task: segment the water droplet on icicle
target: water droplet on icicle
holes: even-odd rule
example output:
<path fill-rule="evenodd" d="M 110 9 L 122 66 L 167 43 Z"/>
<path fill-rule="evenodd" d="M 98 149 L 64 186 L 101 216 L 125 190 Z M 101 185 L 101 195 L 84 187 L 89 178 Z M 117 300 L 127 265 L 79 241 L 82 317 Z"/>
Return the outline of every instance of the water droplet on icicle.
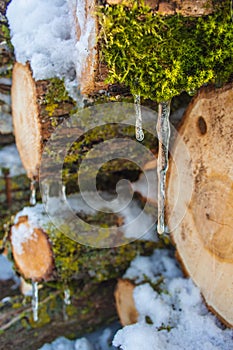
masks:
<path fill-rule="evenodd" d="M 35 206 L 36 204 L 36 181 L 34 180 L 32 180 L 30 186 L 30 205 Z"/>
<path fill-rule="evenodd" d="M 32 285 L 32 304 L 33 318 L 34 322 L 37 322 L 38 320 L 38 305 L 39 301 L 38 294 L 38 282 L 34 282 L 33 280 Z"/>
<path fill-rule="evenodd" d="M 156 128 L 159 142 L 158 165 L 157 169 L 158 177 L 158 219 L 157 230 L 159 234 L 165 233 L 165 224 L 164 220 L 165 208 L 166 178 L 166 175 L 168 167 L 168 154 L 170 135 L 170 125 L 169 121 L 170 113 L 170 105 L 171 101 L 168 101 L 159 103 L 157 126 Z"/>
<path fill-rule="evenodd" d="M 141 105 L 140 100 L 140 95 L 135 95 L 134 98 L 134 102 L 136 117 L 135 134 L 137 140 L 139 141 L 143 141 L 144 137 L 144 135 L 142 125 Z"/>

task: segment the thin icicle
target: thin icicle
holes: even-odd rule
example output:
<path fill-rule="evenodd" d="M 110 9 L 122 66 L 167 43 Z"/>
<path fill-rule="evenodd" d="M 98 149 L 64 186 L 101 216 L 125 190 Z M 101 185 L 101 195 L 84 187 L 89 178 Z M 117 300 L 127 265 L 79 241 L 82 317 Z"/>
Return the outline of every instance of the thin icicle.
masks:
<path fill-rule="evenodd" d="M 170 111 L 170 105 L 171 101 L 167 101 L 159 103 L 158 114 L 157 129 L 157 133 L 159 142 L 158 165 L 157 169 L 158 177 L 158 219 L 157 230 L 159 234 L 165 233 L 164 212 L 165 214 L 165 202 L 166 180 L 166 175 L 168 167 L 168 154 L 170 134 L 170 125 L 169 121 Z"/>
<path fill-rule="evenodd" d="M 63 200 L 66 200 L 66 186 L 64 185 L 62 185 L 62 196 Z"/>
<path fill-rule="evenodd" d="M 38 282 L 34 282 L 33 280 L 32 285 L 32 304 L 33 318 L 34 322 L 37 322 L 38 320 L 38 305 L 39 301 L 38 294 Z"/>
<path fill-rule="evenodd" d="M 69 305 L 71 304 L 71 300 L 70 289 L 68 288 L 67 287 L 64 291 L 64 303 L 65 305 Z"/>
<path fill-rule="evenodd" d="M 67 321 L 68 320 L 67 307 L 67 306 L 71 304 L 71 300 L 70 289 L 67 287 L 64 291 L 63 307 L 63 315 L 64 321 Z"/>
<path fill-rule="evenodd" d="M 136 116 L 136 120 L 135 131 L 136 139 L 139 141 L 143 141 L 144 137 L 144 135 L 142 125 L 141 105 L 140 100 L 140 95 L 135 95 L 134 98 L 134 103 Z"/>
<path fill-rule="evenodd" d="M 35 180 L 31 180 L 30 191 L 30 205 L 34 206 L 35 204 L 36 206 L 36 182 Z"/>

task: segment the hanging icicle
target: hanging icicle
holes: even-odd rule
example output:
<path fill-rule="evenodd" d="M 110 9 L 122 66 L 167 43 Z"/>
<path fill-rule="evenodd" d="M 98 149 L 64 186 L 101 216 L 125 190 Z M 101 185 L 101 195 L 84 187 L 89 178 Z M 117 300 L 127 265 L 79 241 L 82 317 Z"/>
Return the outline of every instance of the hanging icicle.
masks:
<path fill-rule="evenodd" d="M 71 304 L 71 300 L 70 289 L 67 287 L 64 291 L 63 307 L 63 315 L 64 321 L 67 321 L 68 320 L 67 307 L 67 306 Z"/>
<path fill-rule="evenodd" d="M 32 304 L 33 318 L 34 322 L 37 322 L 38 320 L 38 305 L 39 301 L 38 294 L 38 282 L 34 282 L 33 280 L 32 285 Z"/>
<path fill-rule="evenodd" d="M 62 188 L 62 197 L 65 202 L 66 199 L 66 187 L 63 183 Z"/>
<path fill-rule="evenodd" d="M 64 291 L 64 303 L 65 305 L 69 305 L 71 304 L 71 300 L 70 289 L 68 288 L 67 287 Z"/>
<path fill-rule="evenodd" d="M 168 101 L 159 103 L 158 113 L 157 128 L 157 133 L 159 142 L 158 165 L 157 169 L 158 177 L 158 219 L 157 230 L 159 234 L 165 233 L 165 225 L 164 221 L 165 207 L 165 199 L 166 183 L 166 175 L 168 167 L 168 154 L 170 134 L 170 125 L 169 121 L 170 113 L 170 105 L 171 101 Z"/>
<path fill-rule="evenodd" d="M 139 141 L 143 141 L 144 137 L 144 135 L 142 125 L 141 105 L 140 100 L 140 95 L 135 95 L 134 98 L 134 103 L 136 116 L 136 120 L 135 131 L 136 139 Z"/>
<path fill-rule="evenodd" d="M 35 206 L 36 204 L 36 180 L 32 179 L 34 180 L 31 180 L 30 189 L 30 205 Z"/>

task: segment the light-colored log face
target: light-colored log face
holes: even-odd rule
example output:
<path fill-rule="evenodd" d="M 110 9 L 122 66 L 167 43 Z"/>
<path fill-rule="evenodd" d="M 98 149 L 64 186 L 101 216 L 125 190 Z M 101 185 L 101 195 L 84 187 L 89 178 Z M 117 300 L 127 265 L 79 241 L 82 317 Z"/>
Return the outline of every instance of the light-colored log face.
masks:
<path fill-rule="evenodd" d="M 124 279 L 119 279 L 117 285 L 115 292 L 115 298 L 117 311 L 120 319 L 121 324 L 124 326 L 132 324 L 137 322 L 138 317 L 138 313 L 136 309 L 133 297 L 133 293 L 135 286 L 133 283 L 128 280 Z"/>
<path fill-rule="evenodd" d="M 16 143 L 23 165 L 26 170 L 29 177 L 31 178 L 38 175 L 38 169 L 40 164 L 41 154 L 41 128 L 39 120 L 39 114 L 37 101 L 36 86 L 31 73 L 29 66 L 18 63 L 16 63 L 13 70 L 12 81 L 12 111 L 13 121 Z"/>
<path fill-rule="evenodd" d="M 185 269 L 199 287 L 208 305 L 228 324 L 233 326 L 233 110 L 232 106 L 233 96 L 233 87 L 228 85 L 222 89 L 202 90 L 189 107 L 184 118 L 183 124 L 179 132 L 190 153 L 193 182 L 193 190 L 190 204 L 181 200 L 186 196 L 180 196 L 180 203 L 176 204 L 176 185 L 178 181 L 178 173 L 175 169 L 175 164 L 171 162 L 170 167 L 167 194 L 167 220 L 170 227 L 175 228 L 172 234 L 180 257 Z M 186 183 L 187 164 L 182 163 L 181 146 L 178 139 L 174 146 L 174 156 L 179 158 L 179 166 L 183 166 L 181 182 Z M 177 222 L 181 211 L 185 209 L 184 217 L 181 223 Z M 185 186 L 179 190 L 185 193 Z"/>
<path fill-rule="evenodd" d="M 46 235 L 41 229 L 37 228 L 33 228 L 28 221 L 28 217 L 21 217 L 18 223 L 13 226 L 11 235 L 12 249 L 14 260 L 19 271 L 26 279 L 31 279 L 35 281 L 47 280 L 51 277 L 54 264 L 53 263 L 53 259 L 52 252 L 50 244 Z"/>

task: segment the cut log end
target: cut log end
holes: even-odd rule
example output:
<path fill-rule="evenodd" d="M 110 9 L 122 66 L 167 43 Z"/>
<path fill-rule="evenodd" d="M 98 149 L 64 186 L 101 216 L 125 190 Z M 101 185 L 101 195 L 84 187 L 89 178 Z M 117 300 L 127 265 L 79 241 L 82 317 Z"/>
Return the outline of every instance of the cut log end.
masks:
<path fill-rule="evenodd" d="M 11 233 L 12 252 L 15 263 L 20 273 L 25 279 L 30 279 L 39 282 L 43 280 L 48 280 L 53 277 L 54 263 L 52 251 L 50 243 L 47 236 L 42 229 L 38 228 L 34 228 L 30 223 L 27 216 L 22 216 L 14 226 L 12 226 Z"/>
<path fill-rule="evenodd" d="M 221 89 L 207 88 L 202 90 L 190 105 L 184 117 L 183 124 L 179 132 L 190 154 L 193 189 L 190 202 L 186 202 L 187 198 L 184 194 L 187 190 L 188 174 L 187 164 L 181 155 L 183 147 L 179 141 L 175 141 L 173 158 L 179 159 L 179 170 L 175 170 L 176 162 L 170 162 L 167 196 L 168 200 L 167 219 L 181 261 L 187 273 L 200 289 L 207 304 L 227 325 L 233 326 L 233 285 L 232 281 L 233 271 L 233 209 L 232 205 L 233 199 L 232 148 L 233 113 L 232 109 L 233 91 L 231 84 Z M 183 186 L 177 194 L 177 184 L 180 180 Z M 180 215 L 182 211 L 184 216 L 182 221 Z"/>
<path fill-rule="evenodd" d="M 36 85 L 32 77 L 31 69 L 28 64 L 24 65 L 20 63 L 15 63 L 12 75 L 12 114 L 16 143 L 23 165 L 27 172 L 27 173 L 30 178 L 37 177 L 41 156 L 41 128 L 39 120 L 39 111 L 37 101 Z"/>
<path fill-rule="evenodd" d="M 131 281 L 124 279 L 119 279 L 117 285 L 115 292 L 115 298 L 117 311 L 120 321 L 123 326 L 129 325 L 137 322 L 138 318 L 138 313 L 135 307 L 135 305 L 133 297 L 133 291 L 135 287 L 135 286 Z"/>

